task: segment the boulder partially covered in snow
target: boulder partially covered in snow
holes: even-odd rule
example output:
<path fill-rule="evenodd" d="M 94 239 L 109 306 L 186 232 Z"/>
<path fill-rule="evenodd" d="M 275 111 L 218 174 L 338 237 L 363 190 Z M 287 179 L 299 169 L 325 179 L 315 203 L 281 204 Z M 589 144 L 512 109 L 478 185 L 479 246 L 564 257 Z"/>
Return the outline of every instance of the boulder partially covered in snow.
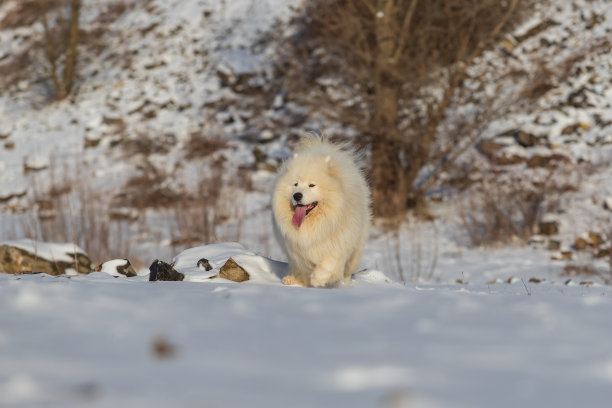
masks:
<path fill-rule="evenodd" d="M 128 259 L 115 259 L 103 263 L 96 268 L 96 271 L 104 272 L 112 276 L 120 277 L 119 276 L 131 277 L 138 276 L 134 268 Z"/>
<path fill-rule="evenodd" d="M 241 266 L 235 262 L 232 258 L 229 258 L 225 264 L 220 268 L 219 277 L 233 281 L 238 282 L 243 282 L 249 280 L 249 275 L 247 271 Z"/>
<path fill-rule="evenodd" d="M 0 248 L 0 273 L 17 274 L 45 273 L 51 275 L 58 275 L 82 273 L 86 274 L 91 272 L 91 261 L 85 252 L 75 245 L 70 243 L 62 244 L 38 242 L 26 239 L 27 240 L 11 241 L 1 243 Z"/>
<path fill-rule="evenodd" d="M 159 260 L 155 260 L 149 268 L 150 273 L 149 276 L 149 281 L 184 281 L 185 275 L 175 270 L 173 266 L 169 264 Z"/>

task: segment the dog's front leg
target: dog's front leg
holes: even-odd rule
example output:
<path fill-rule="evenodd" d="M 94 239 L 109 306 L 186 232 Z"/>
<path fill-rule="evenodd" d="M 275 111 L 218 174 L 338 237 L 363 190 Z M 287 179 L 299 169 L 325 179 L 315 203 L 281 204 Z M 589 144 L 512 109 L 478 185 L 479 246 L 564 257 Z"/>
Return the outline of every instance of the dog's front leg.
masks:
<path fill-rule="evenodd" d="M 333 284 L 337 282 L 341 279 L 344 267 L 338 260 L 337 258 L 332 258 L 322 262 L 316 266 L 311 275 L 310 284 L 315 287 L 322 287 L 327 286 Z"/>

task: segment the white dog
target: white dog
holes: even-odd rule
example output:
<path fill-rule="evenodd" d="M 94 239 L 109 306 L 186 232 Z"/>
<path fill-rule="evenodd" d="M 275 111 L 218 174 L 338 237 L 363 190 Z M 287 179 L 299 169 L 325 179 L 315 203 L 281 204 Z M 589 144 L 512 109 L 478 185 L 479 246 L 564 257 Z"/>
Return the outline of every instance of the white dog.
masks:
<path fill-rule="evenodd" d="M 289 275 L 283 279 L 283 283 L 305 286 L 329 286 L 342 281 L 348 281 L 358 266 L 368 233 L 371 218 L 369 189 L 363 174 L 357 165 L 354 152 L 345 145 L 335 145 L 319 137 L 311 136 L 303 139 L 293 158 L 285 162 L 281 168 L 274 187 L 272 203 L 276 235 L 288 259 L 290 270 Z"/>

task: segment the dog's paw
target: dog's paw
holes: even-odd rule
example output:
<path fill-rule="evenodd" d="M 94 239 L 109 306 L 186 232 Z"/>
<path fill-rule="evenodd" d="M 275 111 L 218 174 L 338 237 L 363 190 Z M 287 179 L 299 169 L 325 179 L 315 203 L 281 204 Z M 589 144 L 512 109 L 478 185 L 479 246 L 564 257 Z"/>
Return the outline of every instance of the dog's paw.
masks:
<path fill-rule="evenodd" d="M 294 276 L 290 275 L 287 276 L 286 276 L 282 279 L 282 283 L 285 285 L 296 285 L 297 283 L 297 282 Z"/>

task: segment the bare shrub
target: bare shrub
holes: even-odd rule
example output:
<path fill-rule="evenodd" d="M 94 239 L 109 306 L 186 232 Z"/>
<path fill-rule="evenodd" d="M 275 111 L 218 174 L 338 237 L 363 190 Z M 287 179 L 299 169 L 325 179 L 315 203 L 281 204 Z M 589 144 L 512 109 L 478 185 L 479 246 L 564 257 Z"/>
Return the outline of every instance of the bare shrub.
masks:
<path fill-rule="evenodd" d="M 429 281 L 433 278 L 438 260 L 438 244 L 436 226 L 432 223 L 423 224 L 420 220 L 410 219 L 407 226 L 401 219 L 397 219 L 392 222 L 381 223 L 379 226 L 385 230 L 385 257 L 388 261 L 385 270 L 395 276 L 400 282 L 418 281 L 422 280 Z M 434 234 L 424 232 L 431 228 Z"/>
<path fill-rule="evenodd" d="M 598 270 L 593 264 L 573 263 L 567 263 L 563 268 L 561 274 L 562 276 L 571 277 L 597 277 L 601 279 L 605 284 L 611 284 L 612 282 L 608 276 Z"/>
<path fill-rule="evenodd" d="M 185 148 L 186 150 L 186 158 L 190 160 L 203 158 L 209 156 L 217 151 L 226 147 L 226 141 L 220 133 L 214 133 L 192 132 Z"/>
<path fill-rule="evenodd" d="M 196 194 L 186 194 L 178 200 L 168 209 L 170 213 L 171 235 L 171 244 L 175 250 L 199 244 L 210 244 L 219 240 L 219 227 L 231 221 L 235 222 L 233 236 L 222 236 L 221 238 L 239 241 L 242 225 L 242 217 L 240 213 L 241 203 L 240 189 L 231 184 L 223 184 L 222 175 L 225 171 L 222 161 L 215 161 L 202 169 Z"/>
<path fill-rule="evenodd" d="M 373 194 L 375 215 L 387 217 L 403 213 L 406 208 L 423 207 L 423 194 L 435 181 L 438 175 L 477 139 L 486 123 L 508 106 L 509 102 L 502 89 L 479 93 L 481 100 L 474 102 L 475 89 L 482 86 L 481 79 L 484 73 L 471 73 L 469 69 L 477 58 L 520 21 L 532 2 L 528 0 L 513 0 L 506 2 L 436 0 L 432 1 L 352 0 L 308 0 L 294 21 L 297 27 L 293 37 L 283 43 L 289 44 L 279 65 L 291 94 L 317 112 L 326 115 L 359 131 L 362 136 L 359 142 L 370 147 L 369 163 Z M 487 75 L 504 75 L 492 69 Z"/>
<path fill-rule="evenodd" d="M 14 2 L 13 6 L 0 22 L 0 26 L 4 29 L 12 29 L 31 25 L 38 21 L 40 17 L 40 0 L 19 0 Z M 54 9 L 60 6 L 61 0 L 43 0 L 48 10 Z"/>
<path fill-rule="evenodd" d="M 8 0 L 12 5 L 0 23 L 1 29 L 11 29 L 38 24 L 42 25 L 42 35 L 28 35 L 20 36 L 23 44 L 14 54 L 0 60 L 0 86 L 6 87 L 15 84 L 19 81 L 26 80 L 32 83 L 44 83 L 47 98 L 63 99 L 78 87 L 78 66 L 87 62 L 87 56 L 98 54 L 107 47 L 105 36 L 110 29 L 111 24 L 133 5 L 132 0 L 119 0 L 94 4 L 80 0 Z M 80 14 L 85 7 L 96 16 L 86 27 L 81 27 L 79 23 Z"/>
<path fill-rule="evenodd" d="M 79 22 L 82 0 L 70 0 L 70 5 L 68 17 L 64 19 L 60 12 L 57 18 L 57 26 L 52 27 L 49 21 L 49 9 L 46 0 L 42 0 L 38 3 L 40 10 L 41 19 L 44 31 L 45 52 L 48 64 L 48 74 L 52 82 L 55 93 L 57 99 L 63 99 L 71 92 L 73 85 L 76 71 L 77 59 L 77 46 L 79 42 Z"/>
<path fill-rule="evenodd" d="M 544 215 L 558 210 L 560 197 L 563 193 L 576 190 L 577 184 L 568 170 L 560 169 L 549 169 L 540 178 L 528 173 L 518 175 L 506 174 L 503 177 L 495 172 L 485 173 L 481 180 L 475 181 L 465 193 L 465 198 L 459 210 L 460 226 L 466 234 L 471 244 L 475 246 L 494 246 L 501 243 L 505 244 L 514 243 L 524 244 L 536 231 L 536 226 L 541 222 Z"/>
<path fill-rule="evenodd" d="M 38 241 L 57 242 L 71 242 L 83 248 L 90 256 L 94 263 L 114 258 L 129 258 L 131 250 L 129 224 L 125 221 L 112 220 L 109 215 L 107 207 L 106 192 L 93 190 L 88 182 L 87 172 L 83 167 L 74 172 L 66 165 L 61 169 L 51 160 L 49 181 L 41 184 L 33 177 L 31 189 L 33 193 L 31 206 L 33 210 L 28 217 L 24 217 L 22 228 L 28 238 Z M 81 177 L 69 177 L 68 174 L 79 174 Z"/>
<path fill-rule="evenodd" d="M 566 82 L 568 78 L 576 74 L 577 67 L 590 56 L 609 50 L 612 44 L 611 40 L 605 38 L 595 42 L 587 47 L 577 49 L 571 54 L 565 58 L 553 64 L 549 62 L 546 58 L 541 58 L 534 63 L 535 69 L 530 73 L 530 77 L 522 87 L 519 96 L 530 101 L 534 101 L 543 96 L 550 90 L 555 88 L 561 83 Z"/>

